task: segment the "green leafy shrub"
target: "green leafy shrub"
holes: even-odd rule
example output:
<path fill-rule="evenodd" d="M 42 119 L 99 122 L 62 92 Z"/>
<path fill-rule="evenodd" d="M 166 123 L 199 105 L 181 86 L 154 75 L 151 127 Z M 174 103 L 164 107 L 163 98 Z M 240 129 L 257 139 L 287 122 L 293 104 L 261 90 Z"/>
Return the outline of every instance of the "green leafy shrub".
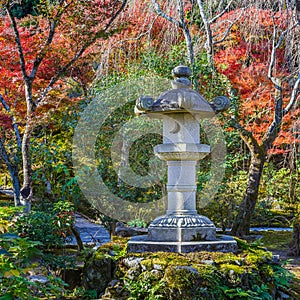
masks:
<path fill-rule="evenodd" d="M 62 202 L 60 201 L 55 204 L 53 209 L 49 213 L 40 211 L 33 211 L 28 215 L 25 214 L 19 217 L 15 223 L 14 228 L 18 233 L 22 237 L 27 237 L 32 240 L 41 242 L 45 248 L 57 247 L 61 247 L 67 238 L 72 234 L 71 229 L 74 223 L 74 216 L 73 205 L 68 202 Z"/>
<path fill-rule="evenodd" d="M 57 271 L 63 269 L 70 268 L 74 268 L 75 266 L 75 262 L 74 257 L 67 255 L 57 255 L 50 253 L 45 253 L 43 256 L 42 260 L 44 265 L 50 269 L 52 271 Z"/>
<path fill-rule="evenodd" d="M 40 241 L 46 248 L 61 246 L 63 242 L 62 237 L 58 233 L 58 229 L 54 222 L 55 218 L 53 214 L 42 212 L 33 211 L 28 215 L 24 215 L 18 218 L 15 224 L 15 229 L 21 237 L 27 237 L 34 241 Z"/>

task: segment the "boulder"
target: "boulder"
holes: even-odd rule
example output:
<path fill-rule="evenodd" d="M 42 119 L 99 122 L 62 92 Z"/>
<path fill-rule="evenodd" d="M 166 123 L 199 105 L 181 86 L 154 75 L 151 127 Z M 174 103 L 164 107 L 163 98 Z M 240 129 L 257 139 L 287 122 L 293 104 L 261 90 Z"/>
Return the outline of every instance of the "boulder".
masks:
<path fill-rule="evenodd" d="M 92 290 L 96 290 L 98 295 L 104 292 L 109 283 L 113 278 L 115 267 L 115 263 L 112 258 L 106 257 L 96 252 L 87 260 L 83 269 L 83 286 L 87 289 Z"/>

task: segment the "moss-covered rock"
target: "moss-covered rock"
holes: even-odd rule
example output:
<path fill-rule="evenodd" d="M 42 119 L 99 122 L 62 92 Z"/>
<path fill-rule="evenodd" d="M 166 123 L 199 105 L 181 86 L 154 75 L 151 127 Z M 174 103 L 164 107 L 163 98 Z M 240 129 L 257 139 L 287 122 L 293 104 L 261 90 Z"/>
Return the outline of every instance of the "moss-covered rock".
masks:
<path fill-rule="evenodd" d="M 95 289 L 98 285 L 97 291 L 102 295 L 102 299 L 143 299 L 147 300 L 162 299 L 268 299 L 281 299 L 282 295 L 290 295 L 289 287 L 292 275 L 279 264 L 272 261 L 272 254 L 259 246 L 250 246 L 240 240 L 241 246 L 239 253 L 201 252 L 184 254 L 163 252 L 149 253 L 126 253 L 120 244 L 115 245 L 112 243 L 101 248 L 94 255 L 90 262 L 85 265 L 99 266 L 101 275 L 90 281 L 94 284 L 87 287 Z M 108 277 L 104 277 L 105 271 L 112 279 L 107 285 Z M 105 293 L 101 293 L 104 286 L 103 282 L 106 282 L 107 286 Z M 113 267 L 104 266 L 113 263 Z M 96 271 L 88 269 L 90 274 Z M 98 287 L 101 281 L 101 289 Z"/>
<path fill-rule="evenodd" d="M 95 290 L 99 294 L 103 294 L 106 288 L 108 287 L 110 282 L 120 274 L 124 274 L 121 272 L 121 268 L 116 269 L 119 257 L 123 257 L 126 253 L 126 246 L 128 239 L 126 238 L 113 237 L 112 241 L 101 246 L 86 260 L 84 265 L 82 279 L 82 283 L 85 288 L 89 290 Z M 132 266 L 129 264 L 126 268 L 125 272 L 129 271 Z M 115 287 L 115 284 L 111 285 Z M 137 266 L 140 268 L 140 265 Z"/>
<path fill-rule="evenodd" d="M 104 292 L 110 281 L 114 278 L 115 262 L 112 258 L 108 257 L 101 256 L 97 253 L 91 256 L 86 262 L 83 271 L 83 285 L 86 289 L 91 290 L 96 290 L 98 294 Z"/>

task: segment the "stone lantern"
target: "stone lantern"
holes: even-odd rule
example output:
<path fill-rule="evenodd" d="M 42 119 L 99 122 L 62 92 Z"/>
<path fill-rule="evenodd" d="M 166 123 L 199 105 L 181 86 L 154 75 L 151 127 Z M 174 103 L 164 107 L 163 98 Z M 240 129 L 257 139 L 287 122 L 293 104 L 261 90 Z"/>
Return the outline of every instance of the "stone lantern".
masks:
<path fill-rule="evenodd" d="M 237 247 L 235 241 L 230 237 L 216 237 L 216 227 L 210 219 L 197 213 L 196 206 L 196 166 L 198 161 L 206 156 L 210 151 L 209 145 L 200 144 L 200 129 L 199 120 L 214 117 L 216 113 L 229 108 L 229 99 L 225 97 L 216 97 L 213 104 L 209 103 L 197 91 L 193 90 L 189 79 L 191 72 L 187 66 L 179 66 L 172 70 L 174 78 L 172 82 L 172 89 L 163 93 L 155 100 L 150 97 L 142 97 L 137 101 L 135 109 L 137 114 L 146 114 L 153 118 L 161 118 L 163 122 L 163 143 L 154 147 L 155 155 L 166 162 L 168 167 L 167 195 L 168 203 L 166 214 L 158 217 L 152 221 L 148 228 L 148 235 L 133 237 L 128 243 L 128 252 L 163 251 L 173 252 L 216 251 L 234 251 Z"/>

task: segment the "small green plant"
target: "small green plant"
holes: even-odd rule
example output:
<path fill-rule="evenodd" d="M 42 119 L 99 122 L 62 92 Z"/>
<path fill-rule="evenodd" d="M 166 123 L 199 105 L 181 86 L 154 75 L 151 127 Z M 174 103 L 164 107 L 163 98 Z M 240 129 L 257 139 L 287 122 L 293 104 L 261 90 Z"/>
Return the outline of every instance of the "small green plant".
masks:
<path fill-rule="evenodd" d="M 21 238 L 14 234 L 9 233 L 0 235 L 0 300 L 17 299 L 37 299 L 40 297 L 45 297 L 58 296 L 64 294 L 64 288 L 66 284 L 61 279 L 50 276 L 47 277 L 48 282 L 44 284 L 40 284 L 30 281 L 27 276 L 28 272 L 32 272 L 39 265 L 35 262 L 42 256 L 40 249 L 41 243 L 36 241 L 32 241 L 27 238 Z"/>
<path fill-rule="evenodd" d="M 58 202 L 54 204 L 53 212 L 55 213 L 55 217 L 53 223 L 58 227 L 59 231 L 59 235 L 66 239 L 67 237 L 72 235 L 72 233 L 71 229 L 75 222 L 74 213 L 74 205 L 71 203 L 67 201 L 58 201 Z"/>
<path fill-rule="evenodd" d="M 87 300 L 92 299 L 96 299 L 98 295 L 96 290 L 86 290 L 84 289 L 85 288 L 77 287 L 68 295 L 74 299 L 83 299 Z M 0 299 L 1 300 L 1 297 Z"/>
<path fill-rule="evenodd" d="M 125 286 L 129 292 L 129 296 L 128 300 L 142 299 L 149 300 L 154 300 L 165 299 L 165 297 L 162 293 L 162 289 L 164 288 L 166 284 L 162 279 L 158 280 L 155 276 L 150 275 L 146 277 L 141 274 L 143 276 L 139 276 L 136 280 L 130 280 L 126 279 L 125 284 Z"/>
<path fill-rule="evenodd" d="M 247 299 L 258 300 L 263 299 L 256 296 L 255 295 L 252 291 L 249 290 L 245 291 L 244 289 L 237 287 L 239 288 L 233 288 L 223 287 L 223 291 L 227 298 L 230 299 Z"/>
<path fill-rule="evenodd" d="M 133 220 L 132 220 L 126 223 L 130 226 L 135 227 L 145 228 L 147 227 L 147 223 L 143 220 L 138 218 Z"/>
<path fill-rule="evenodd" d="M 51 253 L 45 253 L 43 256 L 42 261 L 43 265 L 45 265 L 49 270 L 53 271 L 57 271 L 63 269 L 70 268 L 74 268 L 75 266 L 75 260 L 73 256 L 63 255 L 55 255 Z"/>
<path fill-rule="evenodd" d="M 2 206 L 4 207 L 0 207 L 0 233 L 7 233 L 12 225 L 12 221 L 14 217 L 15 217 L 17 213 L 22 211 L 22 208 L 18 207 L 6 206 Z"/>

